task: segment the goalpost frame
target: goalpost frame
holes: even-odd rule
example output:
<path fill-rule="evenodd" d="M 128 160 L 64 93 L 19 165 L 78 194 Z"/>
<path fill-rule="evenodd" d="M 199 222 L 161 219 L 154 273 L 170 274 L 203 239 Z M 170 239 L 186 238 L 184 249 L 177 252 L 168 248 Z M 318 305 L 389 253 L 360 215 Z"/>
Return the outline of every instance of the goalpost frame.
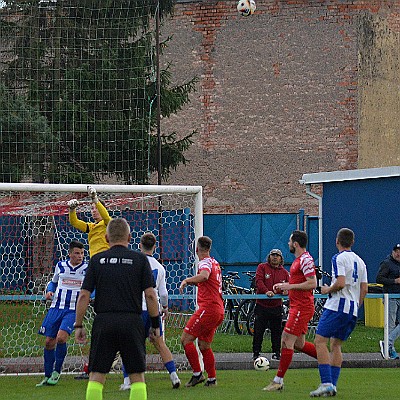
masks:
<path fill-rule="evenodd" d="M 197 238 L 203 235 L 203 217 L 202 194 L 202 186 L 165 185 L 98 185 L 94 184 L 89 185 L 83 184 L 53 184 L 31 183 L 0 183 L 0 191 L 16 191 L 49 192 L 79 192 L 86 193 L 88 186 L 94 187 L 98 193 L 135 193 L 166 194 L 174 193 L 183 194 L 195 194 L 195 224 L 196 228 L 195 237 L 195 243 L 197 243 Z"/>
<path fill-rule="evenodd" d="M 141 213 L 153 223 L 152 212 L 164 209 L 168 213 L 175 198 L 177 199 L 176 210 L 180 210 L 180 204 L 186 210 L 185 204 L 190 204 L 188 211 L 190 215 L 185 212 L 172 215 L 179 219 L 166 222 L 172 226 L 182 226 L 186 227 L 183 233 L 178 229 L 166 233 L 171 236 L 167 241 L 177 244 L 178 253 L 181 245 L 174 240 L 174 234 L 178 234 L 177 239 L 182 237 L 184 248 L 191 252 L 190 258 L 186 258 L 186 252 L 176 260 L 172 251 L 172 258 L 166 261 L 171 268 L 182 262 L 186 269 L 190 265 L 191 272 L 197 273 L 198 261 L 194 249 L 199 237 L 203 235 L 203 219 L 202 186 L 139 185 L 75 184 L 8 183 L 0 183 L 0 192 L 7 198 L 14 195 L 17 202 L 22 194 L 20 206 L 24 207 L 26 198 L 24 193 L 30 193 L 34 202 L 40 197 L 40 204 L 52 206 L 52 200 L 57 200 L 58 194 L 63 205 L 60 209 L 57 202 L 54 215 L 62 215 L 65 224 L 67 211 L 66 201 L 74 194 L 79 198 L 82 193 L 82 205 L 91 200 L 88 196 L 88 186 L 94 187 L 100 196 L 113 199 L 115 195 L 122 194 L 121 199 L 128 199 L 128 203 L 115 203 L 117 207 L 116 211 L 111 205 L 112 212 L 125 211 L 123 204 L 134 205 L 136 201 L 139 206 L 144 201 L 144 208 L 136 210 Z M 14 325 L 21 326 L 24 346 L 14 346 L 5 348 L 6 358 L 0 358 L 0 364 L 7 365 L 7 371 L 32 372 L 42 369 L 42 358 L 38 356 L 36 332 L 38 316 L 44 313 L 43 296 L 40 292 L 24 293 L 5 293 L 0 294 L 0 302 L 14 302 L 25 301 L 32 302 L 35 312 L 30 314 L 28 320 L 24 325 L 19 323 L 18 318 L 10 324 L 10 334 L 13 333 Z M 175 314 L 171 313 L 171 324 L 174 328 L 184 326 L 186 319 L 190 316 L 190 312 L 196 305 L 196 292 L 182 295 L 169 294 L 169 297 L 176 309 Z M 71 352 L 64 368 L 69 371 L 79 371 L 84 357 L 82 349 L 71 344 Z M 179 369 L 187 369 L 187 361 L 182 355 L 178 337 L 173 330 L 173 334 L 168 335 L 170 349 L 177 357 Z M 12 220 L 13 215 L 19 215 L 19 207 L 12 208 L 14 204 L 10 205 L 11 211 L 7 208 L 10 204 L 5 204 L 4 216 L 11 215 L 11 224 L 18 224 L 17 220 Z M 174 284 L 179 285 L 179 269 L 171 269 Z M 25 203 L 30 216 L 36 211 L 31 202 Z M 185 241 L 186 229 L 190 229 L 190 242 Z M 44 218 L 52 217 L 53 213 L 45 214 Z M 191 225 L 180 225 L 186 221 Z M 172 218 L 168 214 L 162 218 Z M 136 212 L 134 207 L 128 211 Z M 180 303 L 183 309 L 178 309 Z M 135 231 L 139 236 L 140 230 Z M 39 287 L 40 281 L 34 288 Z M 48 199 L 46 194 L 51 194 Z"/>

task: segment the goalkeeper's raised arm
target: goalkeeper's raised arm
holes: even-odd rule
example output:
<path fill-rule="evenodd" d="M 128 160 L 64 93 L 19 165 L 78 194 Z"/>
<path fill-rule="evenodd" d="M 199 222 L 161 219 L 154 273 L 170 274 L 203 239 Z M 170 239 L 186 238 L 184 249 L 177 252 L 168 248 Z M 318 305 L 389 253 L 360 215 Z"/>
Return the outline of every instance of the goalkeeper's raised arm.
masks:
<path fill-rule="evenodd" d="M 88 234 L 89 251 L 90 257 L 102 251 L 110 249 L 105 237 L 106 228 L 111 218 L 103 202 L 98 197 L 96 189 L 94 187 L 88 186 L 88 193 L 92 201 L 91 209 L 92 217 L 95 222 L 85 222 L 77 217 L 76 210 L 79 204 L 78 200 L 73 199 L 68 202 L 69 210 L 69 220 L 72 226 L 79 230 Z"/>

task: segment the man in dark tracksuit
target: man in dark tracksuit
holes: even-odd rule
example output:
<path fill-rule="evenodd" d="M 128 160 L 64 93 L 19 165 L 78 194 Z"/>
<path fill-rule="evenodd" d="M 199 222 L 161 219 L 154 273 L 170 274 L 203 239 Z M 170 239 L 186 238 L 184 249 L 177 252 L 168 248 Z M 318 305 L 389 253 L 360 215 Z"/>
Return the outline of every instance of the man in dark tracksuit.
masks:
<path fill-rule="evenodd" d="M 272 359 L 276 360 L 280 360 L 280 352 L 282 329 L 282 314 L 283 310 L 282 303 L 282 299 L 256 299 L 253 344 L 253 360 L 259 356 L 262 349 L 262 344 L 265 331 L 268 327 L 270 329 L 272 350 Z M 273 290 L 273 286 L 277 283 L 288 282 L 289 278 L 289 272 L 284 269 L 282 252 L 278 249 L 272 249 L 269 254 L 266 263 L 259 264 L 256 271 L 255 285 L 257 294 L 267 294 L 267 296 L 272 297 L 276 294 Z"/>
<path fill-rule="evenodd" d="M 386 259 L 382 261 L 377 275 L 376 282 L 383 285 L 384 291 L 385 293 L 396 294 L 400 294 L 400 242 L 394 246 L 390 255 Z M 394 346 L 395 341 L 400 335 L 400 324 L 395 324 L 400 322 L 400 298 L 389 298 L 389 335 L 388 346 L 389 358 L 394 359 L 398 359 L 398 356 Z M 384 342 L 380 340 L 380 349 L 383 358 L 384 356 Z"/>

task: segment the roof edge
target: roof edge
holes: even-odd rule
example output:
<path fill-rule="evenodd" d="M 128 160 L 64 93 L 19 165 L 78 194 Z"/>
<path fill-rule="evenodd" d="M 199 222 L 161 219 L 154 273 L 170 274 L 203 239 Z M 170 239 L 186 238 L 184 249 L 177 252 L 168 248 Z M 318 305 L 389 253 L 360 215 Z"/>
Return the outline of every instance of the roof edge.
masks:
<path fill-rule="evenodd" d="M 318 184 L 330 182 L 335 182 L 357 180 L 374 179 L 381 178 L 396 177 L 400 177 L 400 166 L 392 166 L 388 167 L 348 170 L 335 171 L 305 174 L 304 173 L 301 180 L 299 180 L 300 184 Z"/>

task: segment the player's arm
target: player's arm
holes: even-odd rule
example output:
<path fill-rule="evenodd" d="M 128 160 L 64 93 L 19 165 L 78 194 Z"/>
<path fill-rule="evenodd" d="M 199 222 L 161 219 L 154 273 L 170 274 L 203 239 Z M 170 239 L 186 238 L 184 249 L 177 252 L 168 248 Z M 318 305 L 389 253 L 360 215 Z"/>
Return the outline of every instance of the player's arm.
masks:
<path fill-rule="evenodd" d="M 45 290 L 45 299 L 48 300 L 52 299 L 53 296 L 56 290 L 58 285 L 59 275 L 60 271 L 58 265 L 56 265 L 54 274 L 52 279 L 48 284 Z"/>
<path fill-rule="evenodd" d="M 105 225 L 106 225 L 110 222 L 111 218 L 106 208 L 99 200 L 97 203 L 95 203 L 98 210 L 103 220 Z"/>
<path fill-rule="evenodd" d="M 79 203 L 77 199 L 73 199 L 69 201 L 68 200 L 69 212 L 69 221 L 72 226 L 81 231 L 87 233 L 88 231 L 88 227 L 87 223 L 77 218 L 76 209 Z"/>
<path fill-rule="evenodd" d="M 103 220 L 105 225 L 107 225 L 111 219 L 110 215 L 105 207 L 99 200 L 96 189 L 92 186 L 88 186 L 88 194 L 89 194 L 91 198 L 93 203 L 95 204 L 98 211 Z"/>
<path fill-rule="evenodd" d="M 160 279 L 158 289 L 158 294 L 161 302 L 163 318 L 165 318 L 168 314 L 168 293 L 166 285 L 165 272 L 164 267 L 160 272 Z"/>
<path fill-rule="evenodd" d="M 82 289 L 79 294 L 79 296 L 76 305 L 76 314 L 74 327 L 75 329 L 75 338 L 78 343 L 86 343 L 86 333 L 83 327 L 83 321 L 90 299 L 90 294 L 91 292 L 85 289 Z"/>
<path fill-rule="evenodd" d="M 160 337 L 160 321 L 158 303 L 157 293 L 153 287 L 149 287 L 144 290 L 145 301 L 146 299 L 147 310 L 149 314 L 151 322 L 151 335 L 154 337 Z"/>
<path fill-rule="evenodd" d="M 274 285 L 274 291 L 278 291 L 280 290 L 284 291 L 289 290 L 293 290 L 306 291 L 315 289 L 317 286 L 317 280 L 315 275 L 310 275 L 312 276 L 306 276 L 306 281 L 299 283 L 295 284 L 291 284 L 287 282 L 279 283 Z"/>
<path fill-rule="evenodd" d="M 335 282 L 329 286 L 327 285 L 322 286 L 321 289 L 321 293 L 324 294 L 334 293 L 339 291 L 343 289 L 345 286 L 345 276 L 343 275 L 339 275 L 341 276 L 337 276 Z"/>
<path fill-rule="evenodd" d="M 189 285 L 197 285 L 208 280 L 210 273 L 210 272 L 204 269 L 197 274 L 197 275 L 190 277 L 184 279 L 181 283 L 179 290 L 181 294 L 182 294 L 185 287 Z"/>
<path fill-rule="evenodd" d="M 359 308 L 363 303 L 364 299 L 368 292 L 368 283 L 366 282 L 361 282 L 360 287 L 360 291 Z"/>

